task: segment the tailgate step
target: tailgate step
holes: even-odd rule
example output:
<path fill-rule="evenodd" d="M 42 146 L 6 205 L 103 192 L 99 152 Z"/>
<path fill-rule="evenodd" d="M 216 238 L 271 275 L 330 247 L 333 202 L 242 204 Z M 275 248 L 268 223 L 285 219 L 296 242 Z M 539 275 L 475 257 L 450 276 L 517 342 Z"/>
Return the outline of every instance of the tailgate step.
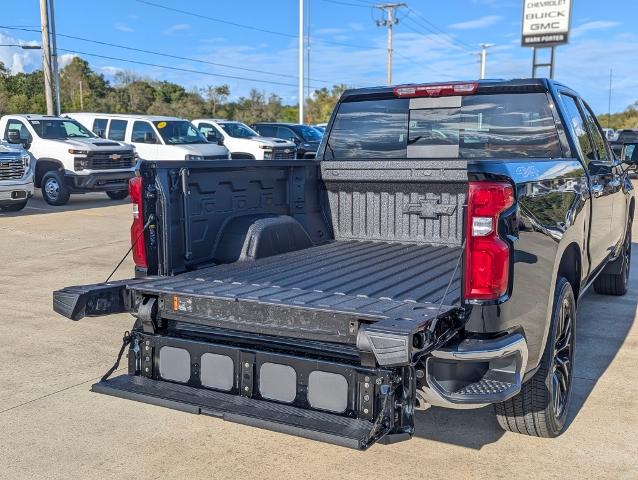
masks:
<path fill-rule="evenodd" d="M 330 443 L 346 447 L 363 450 L 375 442 L 371 439 L 374 426 L 372 422 L 315 411 L 199 388 L 125 374 L 93 385 L 92 390 L 96 392 L 174 409 L 190 413 L 214 416 L 225 420 Z"/>

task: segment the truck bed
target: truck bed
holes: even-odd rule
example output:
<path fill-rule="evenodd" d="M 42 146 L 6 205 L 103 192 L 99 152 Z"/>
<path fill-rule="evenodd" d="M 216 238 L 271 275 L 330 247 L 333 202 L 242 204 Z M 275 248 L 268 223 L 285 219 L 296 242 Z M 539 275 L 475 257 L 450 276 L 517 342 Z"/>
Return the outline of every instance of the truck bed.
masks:
<path fill-rule="evenodd" d="M 455 305 L 459 303 L 460 291 L 460 272 L 455 275 L 447 295 L 442 299 L 461 252 L 461 247 L 422 245 L 367 241 L 334 241 L 323 245 L 252 261 L 244 261 L 210 267 L 169 277 L 152 279 L 134 286 L 135 290 L 181 296 L 233 299 L 303 308 L 322 309 L 382 316 L 410 316 L 405 310 L 413 311 L 436 304 Z"/>

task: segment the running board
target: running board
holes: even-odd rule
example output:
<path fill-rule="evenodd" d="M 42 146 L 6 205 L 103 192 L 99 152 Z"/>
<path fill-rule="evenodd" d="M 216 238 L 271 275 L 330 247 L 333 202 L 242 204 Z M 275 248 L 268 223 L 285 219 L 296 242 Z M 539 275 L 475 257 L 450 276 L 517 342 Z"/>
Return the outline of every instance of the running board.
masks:
<path fill-rule="evenodd" d="M 111 379 L 97 383 L 92 386 L 92 391 L 113 396 L 169 408 L 195 414 L 209 415 L 233 422 L 329 443 L 360 450 L 364 450 L 386 435 L 391 427 L 385 422 L 374 422 L 341 416 L 313 410 L 308 410 L 282 404 L 271 402 L 168 382 L 155 380 L 139 376 L 122 375 Z M 411 438 L 407 435 L 390 435 L 384 439 L 386 443 Z M 393 404 L 391 395 L 388 403 Z"/>

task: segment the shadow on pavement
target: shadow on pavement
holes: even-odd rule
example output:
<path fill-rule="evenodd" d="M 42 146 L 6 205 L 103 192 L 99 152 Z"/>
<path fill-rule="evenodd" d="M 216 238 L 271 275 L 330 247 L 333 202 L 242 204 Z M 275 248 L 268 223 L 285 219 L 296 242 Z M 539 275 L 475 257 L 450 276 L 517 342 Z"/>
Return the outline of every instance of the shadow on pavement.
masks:
<path fill-rule="evenodd" d="M 638 303 L 638 243 L 632 243 L 632 265 L 629 292 L 621 297 L 597 295 L 591 287 L 579 301 L 576 334 L 576 350 L 574 380 L 567 429 L 575 420 L 599 380 L 613 361 L 624 342 L 634 322 Z M 473 410 L 455 410 L 433 407 L 423 412 L 417 412 L 415 437 L 476 449 L 480 449 L 485 445 L 496 442 L 504 433 L 497 423 L 492 406 Z"/>
<path fill-rule="evenodd" d="M 127 198 L 123 200 L 112 200 L 105 193 L 97 192 L 82 194 L 73 194 L 67 204 L 62 206 L 53 206 L 46 203 L 43 198 L 38 188 L 34 195 L 29 201 L 26 207 L 22 210 L 18 212 L 0 212 L 0 217 L 14 217 L 38 215 L 71 211 L 84 210 L 108 207 L 129 204 L 131 199 Z"/>

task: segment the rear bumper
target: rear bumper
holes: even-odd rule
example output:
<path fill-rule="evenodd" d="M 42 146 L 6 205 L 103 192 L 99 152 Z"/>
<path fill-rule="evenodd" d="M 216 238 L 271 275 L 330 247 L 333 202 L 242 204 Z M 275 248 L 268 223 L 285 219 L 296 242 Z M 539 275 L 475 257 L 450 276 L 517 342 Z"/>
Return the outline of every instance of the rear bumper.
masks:
<path fill-rule="evenodd" d="M 425 362 L 424 383 L 420 385 L 417 394 L 420 401 L 432 405 L 456 409 L 479 408 L 489 404 L 505 401 L 520 392 L 523 377 L 527 367 L 528 351 L 526 339 L 519 332 L 496 339 L 486 340 L 465 340 L 450 348 L 435 350 Z"/>
<path fill-rule="evenodd" d="M 72 190 L 77 192 L 86 191 L 119 191 L 128 189 L 128 182 L 135 174 L 134 170 L 114 172 L 100 172 L 83 175 L 66 175 L 66 180 L 67 184 Z"/>

